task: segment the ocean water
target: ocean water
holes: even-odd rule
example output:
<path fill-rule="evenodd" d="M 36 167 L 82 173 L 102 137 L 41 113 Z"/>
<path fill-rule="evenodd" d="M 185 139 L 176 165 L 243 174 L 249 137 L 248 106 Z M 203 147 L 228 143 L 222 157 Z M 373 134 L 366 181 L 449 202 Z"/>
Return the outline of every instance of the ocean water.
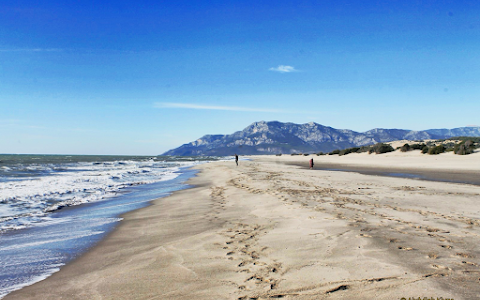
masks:
<path fill-rule="evenodd" d="M 0 298 L 13 291 L 41 280 L 56 272 L 59 268 L 78 256 L 94 245 L 116 226 L 121 219 L 120 214 L 146 206 L 151 200 L 165 196 L 174 191 L 186 188 L 184 182 L 195 173 L 187 168 L 206 161 L 219 159 L 214 157 L 183 158 L 179 157 L 85 156 L 44 155 L 0 155 Z"/>

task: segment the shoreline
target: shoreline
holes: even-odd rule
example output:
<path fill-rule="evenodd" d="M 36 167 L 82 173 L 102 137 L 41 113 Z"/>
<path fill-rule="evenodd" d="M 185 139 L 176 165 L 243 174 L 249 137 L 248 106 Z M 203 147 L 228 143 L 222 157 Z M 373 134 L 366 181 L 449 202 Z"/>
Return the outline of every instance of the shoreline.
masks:
<path fill-rule="evenodd" d="M 15 291 L 44 280 L 78 259 L 96 247 L 99 243 L 108 238 L 113 231 L 121 224 L 123 216 L 133 211 L 147 207 L 155 200 L 164 198 L 174 191 L 181 190 L 189 187 L 183 183 L 195 175 L 195 170 L 180 168 L 175 178 L 143 185 L 129 187 L 122 193 L 110 199 L 88 203 L 81 205 L 67 207 L 52 213 L 51 217 L 59 221 L 41 226 L 34 226 L 17 231 L 6 232 L 2 235 L 4 239 L 0 250 L 2 255 L 0 258 L 5 259 L 3 280 L 1 299 Z M 27 270 L 22 274 L 22 269 Z"/>
<path fill-rule="evenodd" d="M 205 224 L 199 228 L 193 213 L 188 215 L 193 218 L 190 226 L 175 226 L 176 222 L 171 220 L 170 215 L 174 212 L 186 217 L 181 211 L 185 206 L 179 203 L 181 199 L 190 194 L 194 194 L 198 188 L 206 185 L 205 181 L 199 178 L 201 171 L 197 169 L 195 174 L 184 183 L 188 188 L 172 192 L 169 196 L 152 200 L 150 205 L 121 215 L 123 219 L 120 224 L 98 243 L 80 256 L 44 280 L 6 295 L 3 299 L 89 299 L 97 297 L 112 299 L 149 299 L 153 296 L 147 289 L 148 297 L 137 290 L 133 293 L 125 293 L 125 286 L 128 290 L 135 281 L 140 280 L 150 286 L 150 282 L 153 277 L 142 266 L 145 260 L 150 260 L 151 252 L 157 252 L 157 255 L 166 257 L 164 264 L 153 259 L 154 263 L 161 264 L 150 271 L 155 273 L 155 270 L 167 270 L 178 267 L 179 262 L 174 257 L 164 253 L 168 250 L 152 244 L 148 231 L 141 235 L 131 234 L 136 231 L 137 226 L 150 227 L 149 220 L 159 217 L 164 220 L 163 225 L 169 223 L 170 232 L 176 231 L 176 234 L 166 235 L 157 232 L 162 238 L 162 243 L 167 243 L 178 238 L 183 235 L 193 236 L 205 229 Z M 128 257 L 133 266 L 127 270 L 122 270 L 122 260 L 116 257 Z M 102 291 L 94 289 L 100 277 L 107 289 Z M 143 270 L 131 278 L 129 273 L 138 267 Z M 163 208 L 152 212 L 153 208 L 159 206 Z M 183 273 L 183 267 L 179 267 L 178 273 Z M 111 279 L 114 288 L 108 287 Z M 134 252 L 139 252 L 138 257 L 134 258 Z M 162 284 L 161 280 L 157 279 L 155 283 Z M 206 210 L 200 204 L 199 210 Z M 172 201 L 164 203 L 167 198 Z M 164 285 L 165 290 L 170 286 Z M 105 273 L 109 275 L 95 275 Z M 116 280 L 123 283 L 117 284 Z M 92 272 L 97 274 L 91 276 Z M 192 169 L 196 169 L 195 165 Z"/>
<path fill-rule="evenodd" d="M 315 171 L 287 164 L 296 162 L 290 157 L 252 157 L 254 161 L 241 161 L 237 168 L 234 162 L 212 162 L 194 167 L 200 171 L 186 182 L 191 188 L 174 192 L 169 197 L 153 200 L 151 206 L 127 213 L 119 226 L 95 247 L 45 280 L 7 295 L 4 299 L 89 299 L 93 298 L 124 299 L 262 299 L 275 298 L 298 299 L 337 299 L 354 296 L 358 299 L 393 299 L 412 296 L 468 299 L 480 292 L 478 285 L 480 229 L 479 210 L 480 186 L 416 180 L 406 178 L 373 176 L 350 172 Z M 310 157 L 300 157 L 296 163 L 307 163 Z"/>

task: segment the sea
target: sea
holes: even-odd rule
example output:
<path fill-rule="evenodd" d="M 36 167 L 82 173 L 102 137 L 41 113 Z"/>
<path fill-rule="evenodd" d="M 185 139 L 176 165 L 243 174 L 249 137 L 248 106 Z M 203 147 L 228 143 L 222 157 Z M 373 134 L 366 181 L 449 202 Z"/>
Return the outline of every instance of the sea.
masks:
<path fill-rule="evenodd" d="M 174 191 L 187 188 L 186 180 L 194 176 L 196 171 L 190 169 L 193 165 L 221 159 L 217 157 L 134 156 L 51 155 L 20 155 L 0 154 L 0 299 L 9 293 L 44 279 L 49 276 L 96 244 L 117 226 L 122 219 L 121 214 L 147 206 L 151 200 L 167 196 Z"/>

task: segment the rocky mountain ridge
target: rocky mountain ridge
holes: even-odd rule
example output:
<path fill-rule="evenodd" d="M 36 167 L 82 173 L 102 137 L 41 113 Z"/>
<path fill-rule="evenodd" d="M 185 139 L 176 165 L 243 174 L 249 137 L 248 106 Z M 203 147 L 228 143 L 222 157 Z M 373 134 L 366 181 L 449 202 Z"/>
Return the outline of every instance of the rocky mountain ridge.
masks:
<path fill-rule="evenodd" d="M 220 156 L 238 154 L 243 155 L 304 153 L 322 152 L 328 152 L 337 149 L 375 144 L 375 143 L 406 139 L 411 140 L 436 139 L 443 139 L 458 136 L 480 136 L 480 127 L 463 127 L 451 129 L 432 129 L 421 131 L 417 131 L 398 129 L 387 129 L 377 128 L 362 133 L 346 129 L 337 129 L 311 122 L 305 124 L 285 123 L 274 121 L 269 122 L 262 121 L 253 123 L 242 130 L 228 135 L 206 135 L 192 142 L 166 152 L 162 155 L 194 156 L 199 155 L 215 155 Z"/>

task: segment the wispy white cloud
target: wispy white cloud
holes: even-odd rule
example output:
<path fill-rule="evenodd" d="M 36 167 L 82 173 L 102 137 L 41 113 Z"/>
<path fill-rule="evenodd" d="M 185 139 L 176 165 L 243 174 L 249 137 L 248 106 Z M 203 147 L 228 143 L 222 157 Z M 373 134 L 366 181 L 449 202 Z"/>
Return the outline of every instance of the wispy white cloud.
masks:
<path fill-rule="evenodd" d="M 180 103 L 169 103 L 171 102 L 164 103 L 156 102 L 153 107 L 160 108 L 177 108 L 186 109 L 209 110 L 213 110 L 232 111 L 255 112 L 286 112 L 281 110 L 275 109 L 253 108 L 246 107 L 228 106 L 224 106 L 206 105 L 202 104 Z"/>
<path fill-rule="evenodd" d="M 283 65 L 279 65 L 278 67 L 273 68 L 273 67 L 268 70 L 273 71 L 284 73 L 296 72 L 299 70 L 297 70 L 292 66 Z"/>

